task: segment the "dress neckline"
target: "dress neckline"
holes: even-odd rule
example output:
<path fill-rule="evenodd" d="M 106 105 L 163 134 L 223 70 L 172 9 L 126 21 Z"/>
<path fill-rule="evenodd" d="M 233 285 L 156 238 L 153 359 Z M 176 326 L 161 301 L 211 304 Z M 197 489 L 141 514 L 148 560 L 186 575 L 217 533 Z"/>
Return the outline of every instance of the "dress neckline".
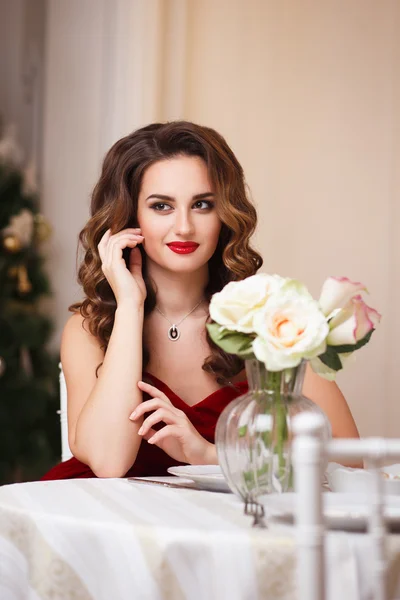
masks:
<path fill-rule="evenodd" d="M 206 403 L 211 399 L 218 397 L 227 390 L 234 390 L 237 392 L 244 393 L 248 385 L 247 380 L 244 380 L 230 385 L 226 385 L 216 390 L 201 400 L 191 405 L 188 404 L 181 398 L 165 383 L 159 379 L 155 376 L 148 372 L 143 372 L 143 376 L 149 377 L 156 383 L 155 387 L 157 387 L 170 398 L 171 395 L 181 403 L 185 407 L 189 409 L 195 409 L 200 406 Z"/>

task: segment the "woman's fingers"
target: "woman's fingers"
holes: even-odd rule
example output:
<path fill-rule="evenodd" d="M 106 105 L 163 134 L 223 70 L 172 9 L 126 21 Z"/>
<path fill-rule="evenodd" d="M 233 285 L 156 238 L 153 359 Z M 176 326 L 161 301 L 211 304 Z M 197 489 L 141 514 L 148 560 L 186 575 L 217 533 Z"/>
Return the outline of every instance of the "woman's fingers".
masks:
<path fill-rule="evenodd" d="M 172 411 L 177 415 L 184 414 L 178 409 L 177 409 L 170 403 L 165 402 L 162 398 L 154 398 L 143 402 L 139 404 L 129 417 L 131 420 L 135 420 L 144 415 L 144 413 L 159 409 L 160 408 L 167 408 Z"/>
<path fill-rule="evenodd" d="M 115 264 L 115 261 L 122 260 L 122 253 L 125 248 L 133 248 L 143 241 L 143 236 L 138 236 L 129 234 L 125 236 L 122 236 L 110 244 L 109 252 L 109 256 L 108 260 L 111 261 L 111 264 Z"/>
<path fill-rule="evenodd" d="M 130 234 L 141 234 L 141 229 L 139 228 L 126 228 L 112 235 L 111 238 L 116 239 L 121 236 L 123 235 Z"/>
<path fill-rule="evenodd" d="M 156 432 L 157 431 L 151 428 L 147 431 L 147 433 L 142 436 L 144 438 L 147 442 Z"/>
<path fill-rule="evenodd" d="M 115 245 L 120 246 L 121 244 L 121 240 L 130 239 L 139 239 L 141 240 L 145 238 L 139 232 L 137 233 L 129 232 L 125 232 L 114 236 L 113 236 L 109 239 L 108 243 L 108 247 L 111 248 Z"/>
<path fill-rule="evenodd" d="M 145 419 L 141 427 L 138 432 L 138 434 L 144 436 L 148 432 L 151 427 L 160 422 L 163 422 L 167 424 L 177 424 L 181 417 L 170 409 L 165 407 L 157 410 L 155 412 Z"/>
<path fill-rule="evenodd" d="M 110 230 L 107 230 L 101 239 L 98 248 L 99 256 L 101 260 L 101 269 L 116 299 L 117 305 L 125 298 L 138 302 L 144 302 L 147 292 L 145 283 L 142 276 L 140 256 L 138 257 L 137 245 L 142 243 L 144 239 L 139 228 L 135 229 L 129 228 L 112 235 Z M 133 254 L 135 258 L 130 257 L 129 262 L 124 260 L 124 249 L 133 249 L 129 254 Z M 131 268 L 131 258 L 135 266 Z"/>
<path fill-rule="evenodd" d="M 182 430 L 178 426 L 174 424 L 170 424 L 165 426 L 165 427 L 158 431 L 152 436 L 147 439 L 148 444 L 159 444 L 163 440 L 169 437 L 178 437 L 182 434 Z"/>
<path fill-rule="evenodd" d="M 112 238 L 108 241 L 107 252 L 111 257 L 114 248 L 123 248 L 126 243 L 130 240 L 135 240 L 133 241 L 139 242 L 143 241 L 144 237 L 139 234 L 128 233 Z"/>
<path fill-rule="evenodd" d="M 129 234 L 141 234 L 141 229 L 139 228 L 127 228 L 117 233 L 112 235 L 111 233 L 111 229 L 107 229 L 105 233 L 103 235 L 100 241 L 98 246 L 100 246 L 105 247 L 110 239 L 111 238 L 117 238 L 122 235 Z"/>
<path fill-rule="evenodd" d="M 111 235 L 111 231 L 109 228 L 104 234 L 101 239 L 99 244 L 98 245 L 98 249 L 101 261 L 104 262 L 105 258 L 107 245 Z"/>
<path fill-rule="evenodd" d="M 155 398 L 159 398 L 163 400 L 167 403 L 172 406 L 172 404 L 168 397 L 156 387 L 143 381 L 139 381 L 138 383 L 138 387 L 143 391 L 147 393 L 151 396 Z"/>
<path fill-rule="evenodd" d="M 103 235 L 98 245 L 98 250 L 101 259 L 103 263 L 106 257 L 107 250 L 113 242 L 126 235 L 141 235 L 141 228 L 129 228 L 121 231 L 111 236 L 111 229 L 108 229 Z"/>
<path fill-rule="evenodd" d="M 115 239 L 110 239 L 105 250 L 103 264 L 106 268 L 110 268 L 116 262 L 114 261 L 122 260 L 122 253 L 125 248 L 130 247 L 132 248 L 143 241 L 144 237 L 131 234 L 126 234 Z"/>

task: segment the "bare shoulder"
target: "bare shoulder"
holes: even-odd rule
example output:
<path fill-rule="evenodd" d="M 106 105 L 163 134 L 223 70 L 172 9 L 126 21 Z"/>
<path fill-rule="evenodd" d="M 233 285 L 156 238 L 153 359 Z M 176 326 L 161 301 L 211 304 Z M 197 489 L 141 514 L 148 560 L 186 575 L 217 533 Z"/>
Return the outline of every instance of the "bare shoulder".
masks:
<path fill-rule="evenodd" d="M 91 367 L 95 364 L 97 365 L 104 359 L 104 353 L 101 347 L 99 340 L 89 332 L 88 326 L 86 320 L 78 313 L 76 313 L 68 319 L 63 331 L 61 343 L 61 362 L 67 378 L 70 372 L 80 372 Z"/>
<path fill-rule="evenodd" d="M 61 343 L 61 353 L 66 350 L 70 349 L 71 346 L 84 344 L 85 348 L 90 347 L 101 352 L 100 344 L 98 340 L 90 333 L 86 319 L 79 313 L 74 313 L 68 320 L 64 328 Z M 79 350 L 79 347 L 74 349 Z"/>
<path fill-rule="evenodd" d="M 327 415 L 331 423 L 332 429 L 332 433 L 334 437 L 350 437 L 348 438 L 360 437 L 349 407 L 344 396 L 336 383 L 325 379 L 316 374 L 308 363 L 303 388 L 304 395 L 320 406 Z"/>

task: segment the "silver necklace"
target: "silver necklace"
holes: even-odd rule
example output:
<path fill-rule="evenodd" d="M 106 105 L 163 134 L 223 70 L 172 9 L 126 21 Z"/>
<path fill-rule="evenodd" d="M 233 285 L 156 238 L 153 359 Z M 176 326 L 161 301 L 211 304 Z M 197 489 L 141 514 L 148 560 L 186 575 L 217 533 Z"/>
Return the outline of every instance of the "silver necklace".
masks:
<path fill-rule="evenodd" d="M 168 338 L 172 341 L 177 341 L 180 337 L 180 331 L 177 327 L 203 302 L 203 299 L 201 299 L 192 310 L 188 313 L 177 323 L 172 323 L 165 314 L 161 312 L 161 311 L 157 306 L 155 307 L 158 312 L 169 322 L 171 326 L 168 330 Z"/>

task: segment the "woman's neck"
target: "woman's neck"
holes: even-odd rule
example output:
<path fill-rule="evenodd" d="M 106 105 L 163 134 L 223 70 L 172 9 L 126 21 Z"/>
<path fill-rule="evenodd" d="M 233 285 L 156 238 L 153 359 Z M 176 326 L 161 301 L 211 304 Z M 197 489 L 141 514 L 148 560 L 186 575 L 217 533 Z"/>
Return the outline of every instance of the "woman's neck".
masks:
<path fill-rule="evenodd" d="M 158 309 L 172 321 L 181 318 L 192 310 L 200 302 L 199 306 L 192 312 L 193 316 L 207 314 L 208 310 L 208 303 L 205 302 L 205 291 L 208 281 L 208 266 L 196 272 L 186 273 L 175 273 L 161 269 L 156 265 L 148 265 L 148 275 L 153 283 L 155 284 Z"/>

